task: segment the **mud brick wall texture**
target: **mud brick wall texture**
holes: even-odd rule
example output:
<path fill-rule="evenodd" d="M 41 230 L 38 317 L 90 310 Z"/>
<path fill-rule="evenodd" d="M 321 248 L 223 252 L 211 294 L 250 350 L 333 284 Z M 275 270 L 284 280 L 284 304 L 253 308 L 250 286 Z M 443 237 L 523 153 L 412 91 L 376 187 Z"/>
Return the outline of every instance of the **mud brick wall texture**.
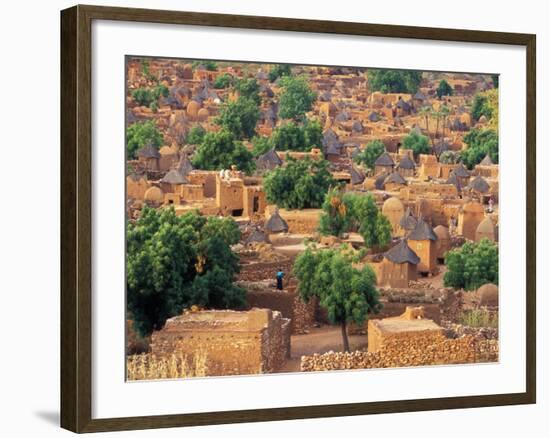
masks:
<path fill-rule="evenodd" d="M 271 290 L 253 291 L 247 290 L 247 303 L 249 308 L 265 308 L 280 312 L 284 318 L 290 319 L 290 329 L 292 334 L 301 334 L 313 326 L 315 322 L 315 317 L 317 305 L 317 299 L 312 299 L 307 303 L 303 302 L 298 293 L 294 292 Z"/>
<path fill-rule="evenodd" d="M 281 261 L 265 263 L 253 263 L 240 265 L 240 271 L 237 277 L 238 281 L 258 281 L 266 279 L 271 279 L 275 280 L 277 271 L 281 269 L 285 272 L 287 279 L 291 275 L 293 263 L 293 260 L 290 259 Z"/>
<path fill-rule="evenodd" d="M 255 374 L 275 371 L 284 365 L 290 353 L 290 321 L 277 312 L 260 309 L 256 309 L 247 312 L 215 311 L 194 315 L 184 315 L 170 319 L 162 330 L 152 333 L 151 352 L 157 356 L 169 355 L 176 353 L 192 358 L 196 355 L 206 355 L 206 376 Z"/>
<path fill-rule="evenodd" d="M 498 341 L 493 340 L 483 341 L 477 341 L 471 336 L 465 336 L 458 339 L 450 339 L 442 338 L 433 344 L 429 338 L 423 342 L 420 338 L 412 339 L 408 343 L 388 341 L 381 350 L 374 352 L 367 352 L 359 351 L 347 353 L 341 352 L 329 352 L 321 355 L 301 356 L 301 371 L 319 371 L 378 368 L 402 367 L 450 364 L 460 364 L 482 362 L 493 362 L 498 360 Z"/>

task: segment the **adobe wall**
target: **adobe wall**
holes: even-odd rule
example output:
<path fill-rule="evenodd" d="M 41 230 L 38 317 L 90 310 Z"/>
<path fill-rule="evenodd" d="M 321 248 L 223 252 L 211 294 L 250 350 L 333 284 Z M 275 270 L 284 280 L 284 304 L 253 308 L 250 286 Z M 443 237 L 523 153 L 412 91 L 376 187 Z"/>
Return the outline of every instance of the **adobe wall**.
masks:
<path fill-rule="evenodd" d="M 301 356 L 301 371 L 321 371 L 359 369 L 402 367 L 492 362 L 498 360 L 498 341 L 477 341 L 471 336 L 465 336 L 458 339 L 450 339 L 444 338 L 436 339 L 432 337 L 424 340 L 414 338 L 405 343 L 400 341 L 388 343 L 382 350 L 375 352 L 356 351 L 347 353 L 343 352 L 329 352 L 321 355 Z"/>
<path fill-rule="evenodd" d="M 207 376 L 255 374 L 275 371 L 284 365 L 290 351 L 290 321 L 277 312 L 273 312 L 267 309 L 255 309 L 246 312 L 224 311 L 204 311 L 193 313 L 188 313 L 169 319 L 163 329 L 152 334 L 151 341 L 151 353 L 158 356 L 168 355 L 176 353 L 191 357 L 202 352 L 206 357 Z"/>
<path fill-rule="evenodd" d="M 289 259 L 285 260 L 272 262 L 263 262 L 244 264 L 240 264 L 240 271 L 237 276 L 238 281 L 258 281 L 268 279 L 276 280 L 276 274 L 281 268 L 288 278 L 288 277 L 292 271 L 293 264 L 293 260 Z"/>
<path fill-rule="evenodd" d="M 186 177 L 190 183 L 190 184 L 203 186 L 203 193 L 204 197 L 215 197 L 216 193 L 216 178 L 217 172 L 211 171 L 199 171 L 195 170 L 186 175 Z"/>
<path fill-rule="evenodd" d="M 302 234 L 312 234 L 316 232 L 319 226 L 319 222 L 321 213 L 321 209 L 313 209 L 293 210 L 279 209 L 279 213 L 283 219 L 287 222 L 289 229 L 289 233 Z"/>
<path fill-rule="evenodd" d="M 300 334 L 312 327 L 315 322 L 317 303 L 317 299 L 310 299 L 309 303 L 304 303 L 297 292 L 292 292 L 273 290 L 249 290 L 246 286 L 241 284 L 247 291 L 247 302 L 248 308 L 267 308 L 281 313 L 284 318 L 290 319 L 290 329 L 292 334 Z"/>

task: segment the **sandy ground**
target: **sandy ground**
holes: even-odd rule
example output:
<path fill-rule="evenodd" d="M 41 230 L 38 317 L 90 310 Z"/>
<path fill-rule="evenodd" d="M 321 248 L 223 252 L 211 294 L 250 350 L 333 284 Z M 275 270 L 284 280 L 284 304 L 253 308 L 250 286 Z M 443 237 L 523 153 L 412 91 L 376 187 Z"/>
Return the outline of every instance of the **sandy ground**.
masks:
<path fill-rule="evenodd" d="M 311 355 L 315 353 L 321 354 L 330 351 L 343 351 L 341 331 L 340 326 L 330 326 L 326 325 L 319 328 L 312 328 L 308 334 L 296 335 L 291 335 L 291 358 L 287 360 L 286 364 L 279 372 L 295 372 L 300 370 L 300 359 L 302 355 Z M 349 336 L 350 348 L 352 351 L 357 350 L 366 349 L 367 345 L 367 335 L 353 335 Z"/>

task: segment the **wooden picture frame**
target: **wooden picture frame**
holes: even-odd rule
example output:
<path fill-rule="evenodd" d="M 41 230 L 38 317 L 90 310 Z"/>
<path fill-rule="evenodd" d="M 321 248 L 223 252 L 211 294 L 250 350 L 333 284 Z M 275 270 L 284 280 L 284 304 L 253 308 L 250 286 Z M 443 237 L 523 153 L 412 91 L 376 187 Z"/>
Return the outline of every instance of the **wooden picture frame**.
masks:
<path fill-rule="evenodd" d="M 525 34 L 312 20 L 266 17 L 89 6 L 79 6 L 61 11 L 61 426 L 75 432 L 91 432 L 265 421 L 448 409 L 536 403 L 536 202 L 536 65 L 536 35 Z M 91 25 L 93 20 L 106 20 L 289 31 L 462 42 L 485 43 L 522 46 L 526 47 L 527 107 L 526 143 L 527 147 L 527 187 L 526 304 L 527 308 L 526 329 L 526 391 L 522 393 L 344 404 L 188 414 L 99 419 L 92 419 L 92 272 L 91 268 L 92 226 L 91 204 L 92 200 L 91 112 L 92 100 L 91 80 L 92 62 L 92 45 Z"/>

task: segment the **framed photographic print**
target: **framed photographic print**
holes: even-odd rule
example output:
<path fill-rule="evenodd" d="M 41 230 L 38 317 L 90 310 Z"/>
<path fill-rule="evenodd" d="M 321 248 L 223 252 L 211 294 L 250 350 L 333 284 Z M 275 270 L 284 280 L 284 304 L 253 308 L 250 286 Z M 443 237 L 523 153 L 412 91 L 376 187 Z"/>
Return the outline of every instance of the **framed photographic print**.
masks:
<path fill-rule="evenodd" d="M 77 432 L 137 429 L 535 403 L 535 334 L 535 35 L 89 6 L 76 6 L 61 12 L 61 170 L 61 286 L 61 427 Z"/>

